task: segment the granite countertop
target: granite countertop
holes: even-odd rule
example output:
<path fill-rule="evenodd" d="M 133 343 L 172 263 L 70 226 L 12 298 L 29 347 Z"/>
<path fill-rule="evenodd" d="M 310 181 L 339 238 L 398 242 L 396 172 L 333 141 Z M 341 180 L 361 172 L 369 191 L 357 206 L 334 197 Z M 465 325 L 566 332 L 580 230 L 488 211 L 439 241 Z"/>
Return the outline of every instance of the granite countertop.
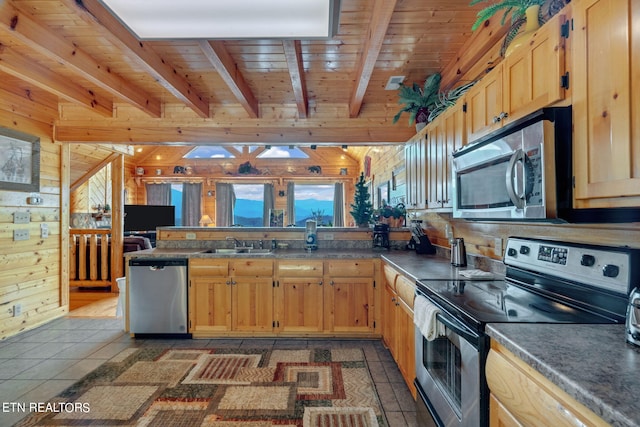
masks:
<path fill-rule="evenodd" d="M 470 269 L 478 269 L 486 271 L 492 271 L 495 275 L 496 279 L 502 279 L 504 276 L 504 270 L 502 262 L 494 260 L 475 258 L 471 258 L 469 266 L 463 267 L 456 267 L 452 266 L 449 259 L 439 255 L 429 255 L 417 254 L 413 251 L 391 251 L 383 253 L 381 256 L 384 261 L 398 270 L 411 279 L 415 280 L 422 279 L 440 280 L 455 279 L 465 279 L 458 273 Z"/>
<path fill-rule="evenodd" d="M 381 250 L 363 249 L 336 250 L 334 249 L 319 249 L 311 251 L 307 251 L 302 249 L 276 249 L 271 252 L 262 254 L 240 253 L 204 253 L 208 249 L 200 248 L 156 248 L 125 253 L 125 257 L 132 258 L 146 257 L 169 258 L 181 257 L 188 258 L 254 258 L 297 259 L 301 258 L 316 259 L 354 259 L 379 258 L 382 254 Z"/>
<path fill-rule="evenodd" d="M 625 343 L 625 325 L 521 324 L 488 324 L 487 334 L 508 349 L 574 398 L 613 426 L 640 426 L 640 412 L 637 400 L 640 395 L 640 383 L 637 378 L 640 371 L 640 348 Z"/>

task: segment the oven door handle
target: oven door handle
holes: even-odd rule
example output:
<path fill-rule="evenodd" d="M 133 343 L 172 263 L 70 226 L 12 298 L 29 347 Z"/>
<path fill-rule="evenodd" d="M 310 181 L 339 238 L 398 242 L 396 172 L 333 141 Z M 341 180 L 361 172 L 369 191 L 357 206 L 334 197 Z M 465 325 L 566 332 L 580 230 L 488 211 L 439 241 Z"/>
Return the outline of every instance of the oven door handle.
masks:
<path fill-rule="evenodd" d="M 450 317 L 446 317 L 443 313 L 437 313 L 437 320 L 444 324 L 446 326 L 454 333 L 462 337 L 476 348 L 479 348 L 483 335 L 473 330 L 466 327 L 465 325 L 454 318 Z"/>

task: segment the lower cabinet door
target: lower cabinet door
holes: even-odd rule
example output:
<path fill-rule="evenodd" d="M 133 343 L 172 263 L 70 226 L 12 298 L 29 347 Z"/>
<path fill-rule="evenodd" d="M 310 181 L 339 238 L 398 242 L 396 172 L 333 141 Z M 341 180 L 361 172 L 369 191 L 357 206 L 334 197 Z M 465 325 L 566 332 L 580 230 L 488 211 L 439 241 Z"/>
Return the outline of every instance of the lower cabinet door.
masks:
<path fill-rule="evenodd" d="M 347 278 L 330 278 L 325 286 L 325 303 L 330 307 L 331 311 L 328 315 L 328 323 L 325 324 L 325 329 L 335 332 L 370 333 L 374 330 L 373 323 L 374 319 L 373 300 L 373 279 L 364 277 L 351 277 Z"/>
<path fill-rule="evenodd" d="M 207 332 L 225 332 L 230 331 L 232 327 L 231 316 L 231 286 L 227 277 L 205 276 L 191 278 L 190 299 L 191 303 L 190 322 L 190 333 Z"/>
<path fill-rule="evenodd" d="M 242 277 L 240 278 L 235 278 L 232 287 L 232 327 L 234 331 L 245 332 L 270 332 L 274 330 L 273 295 L 273 282 L 272 278 L 256 277 L 258 278 Z"/>
<path fill-rule="evenodd" d="M 279 330 L 282 332 L 300 333 L 323 332 L 323 312 L 324 308 L 323 299 L 323 282 L 322 277 L 304 278 L 297 278 L 280 278 L 278 282 L 279 302 L 277 310 L 278 314 Z"/>

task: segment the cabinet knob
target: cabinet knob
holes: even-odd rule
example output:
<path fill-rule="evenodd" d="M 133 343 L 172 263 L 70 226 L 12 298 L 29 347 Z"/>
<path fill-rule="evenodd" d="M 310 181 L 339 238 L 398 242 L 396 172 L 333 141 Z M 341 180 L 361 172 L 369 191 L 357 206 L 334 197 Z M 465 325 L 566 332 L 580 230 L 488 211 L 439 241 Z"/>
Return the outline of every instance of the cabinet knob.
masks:
<path fill-rule="evenodd" d="M 492 119 L 492 123 L 495 124 L 499 122 L 500 120 L 501 119 L 497 116 L 494 116 Z"/>
<path fill-rule="evenodd" d="M 226 280 L 226 284 L 229 285 L 232 283 L 228 280 L 227 282 Z"/>
<path fill-rule="evenodd" d="M 499 116 L 500 121 L 501 120 L 505 120 L 504 119 L 508 118 L 508 113 L 506 112 L 501 112 Z"/>
<path fill-rule="evenodd" d="M 334 285 L 334 281 L 332 279 L 330 282 L 331 287 L 332 286 Z"/>
<path fill-rule="evenodd" d="M 320 286 L 324 285 L 323 284 L 323 281 L 321 281 L 317 284 Z"/>

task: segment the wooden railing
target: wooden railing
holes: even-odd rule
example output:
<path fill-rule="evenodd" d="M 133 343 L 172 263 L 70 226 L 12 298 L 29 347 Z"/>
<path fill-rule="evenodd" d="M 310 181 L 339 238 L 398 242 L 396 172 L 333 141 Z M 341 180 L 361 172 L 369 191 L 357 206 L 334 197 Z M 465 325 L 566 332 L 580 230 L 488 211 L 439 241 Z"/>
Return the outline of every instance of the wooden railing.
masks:
<path fill-rule="evenodd" d="M 113 247 L 110 242 L 111 229 L 70 229 L 70 240 L 69 255 L 70 263 L 69 270 L 70 286 L 85 287 L 101 287 L 114 289 L 115 278 L 111 271 L 113 255 Z"/>

